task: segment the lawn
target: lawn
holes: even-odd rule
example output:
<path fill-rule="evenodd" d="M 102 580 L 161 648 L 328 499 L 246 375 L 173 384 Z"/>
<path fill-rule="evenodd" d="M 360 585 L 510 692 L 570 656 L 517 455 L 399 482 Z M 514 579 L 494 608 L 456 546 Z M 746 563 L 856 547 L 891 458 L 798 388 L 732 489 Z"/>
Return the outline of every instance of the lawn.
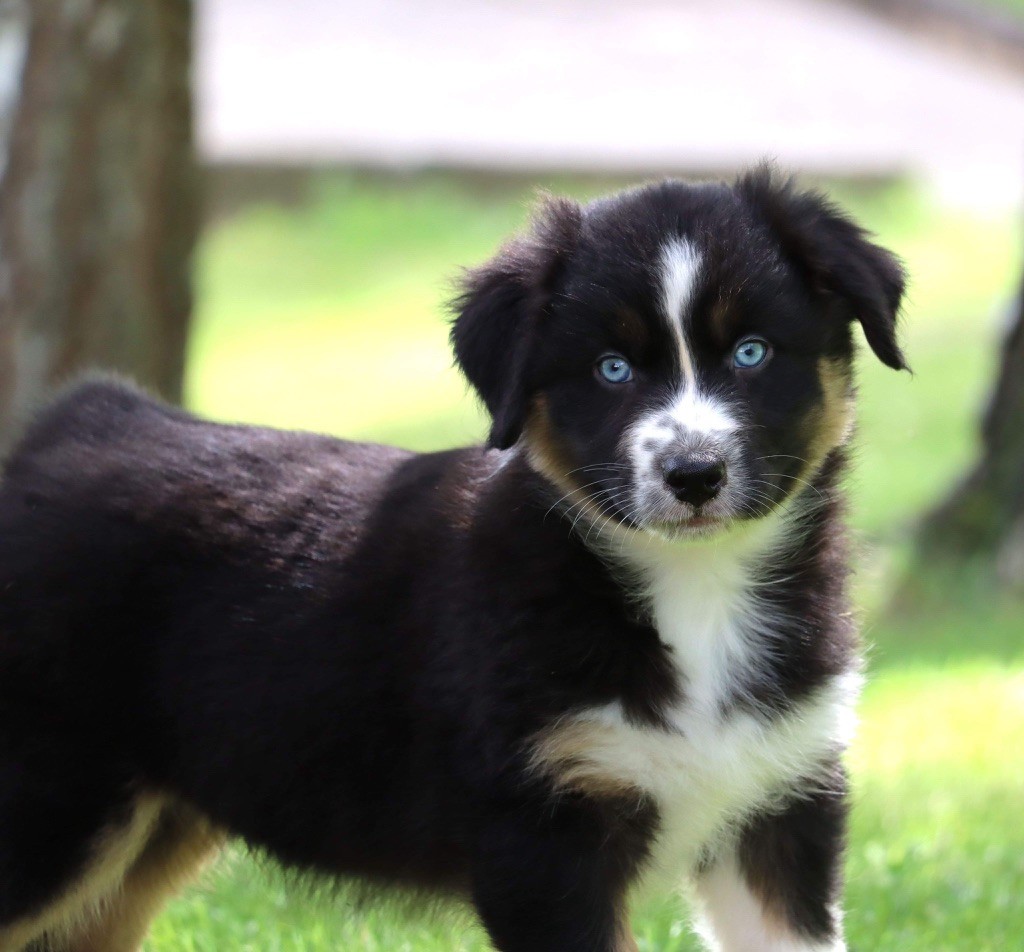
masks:
<path fill-rule="evenodd" d="M 980 952 L 1020 947 L 1024 937 L 1024 759 L 1018 754 L 1024 730 L 1024 606 L 963 586 L 945 599 L 896 618 L 882 612 L 887 592 L 906 560 L 906 544 L 916 516 L 947 487 L 973 451 L 973 425 L 983 399 L 1000 325 L 1023 255 L 1013 214 L 982 216 L 938 207 L 904 183 L 881 187 L 837 186 L 836 194 L 906 260 L 914 277 L 906 317 L 906 343 L 915 374 L 894 374 L 864 356 L 858 463 L 851 484 L 860 547 L 858 593 L 871 650 L 871 679 L 861 708 L 862 728 L 851 756 L 856 797 L 849 866 L 847 917 L 851 948 Z M 189 363 L 188 400 L 194 408 L 217 417 L 316 429 L 429 449 L 475 440 L 484 432 L 481 414 L 450 364 L 442 305 L 459 266 L 480 261 L 525 217 L 531 190 L 516 182 L 463 181 L 439 175 L 401 179 L 336 173 L 314 182 L 306 202 L 290 207 L 250 207 L 210 229 L 199 258 L 198 314 Z M 486 947 L 469 919 L 406 920 L 391 909 L 365 908 L 346 895 L 317 899 L 237 853 L 208 877 L 206 886 L 177 899 L 154 925 L 149 952 L 380 950 L 435 952 Z M 637 911 L 635 926 L 644 951 L 695 949 L 681 904 L 667 902 Z M 550 182 L 546 186 L 584 196 L 603 189 L 602 183 Z"/>

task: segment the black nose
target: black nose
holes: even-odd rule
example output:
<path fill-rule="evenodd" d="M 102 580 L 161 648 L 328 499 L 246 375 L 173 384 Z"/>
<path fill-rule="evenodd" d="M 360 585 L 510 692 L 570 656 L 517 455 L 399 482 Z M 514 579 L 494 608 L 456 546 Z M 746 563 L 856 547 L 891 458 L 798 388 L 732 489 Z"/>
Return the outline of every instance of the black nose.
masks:
<path fill-rule="evenodd" d="M 672 456 L 661 465 L 664 479 L 678 500 L 689 503 L 695 507 L 699 507 L 715 497 L 727 481 L 727 473 L 725 464 L 721 459 L 710 454 L 697 454 L 689 456 Z"/>

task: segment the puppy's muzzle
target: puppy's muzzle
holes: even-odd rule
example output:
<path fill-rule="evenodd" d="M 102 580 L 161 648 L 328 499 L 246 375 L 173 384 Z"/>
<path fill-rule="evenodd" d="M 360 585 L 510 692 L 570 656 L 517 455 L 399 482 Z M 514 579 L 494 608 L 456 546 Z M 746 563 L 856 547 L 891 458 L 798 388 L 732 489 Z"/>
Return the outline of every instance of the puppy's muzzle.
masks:
<path fill-rule="evenodd" d="M 662 463 L 662 474 L 664 481 L 677 500 L 690 504 L 696 509 L 715 498 L 728 481 L 727 467 L 723 458 L 715 454 L 707 452 L 668 456 Z"/>

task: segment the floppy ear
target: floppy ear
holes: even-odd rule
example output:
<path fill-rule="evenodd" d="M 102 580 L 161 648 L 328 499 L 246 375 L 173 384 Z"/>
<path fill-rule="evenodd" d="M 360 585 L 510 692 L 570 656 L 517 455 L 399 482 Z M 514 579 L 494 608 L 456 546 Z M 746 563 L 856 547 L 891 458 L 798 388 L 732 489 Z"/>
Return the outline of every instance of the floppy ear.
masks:
<path fill-rule="evenodd" d="M 581 218 L 580 206 L 568 199 L 546 199 L 537 210 L 530 233 L 505 245 L 491 261 L 464 274 L 458 296 L 450 303 L 455 316 L 449 333 L 456 361 L 483 401 L 493 420 L 488 445 L 504 449 L 514 444 L 522 431 L 533 389 L 530 357 L 555 284 L 577 244 Z"/>
<path fill-rule="evenodd" d="M 906 361 L 896 339 L 896 322 L 906 282 L 905 270 L 896 256 L 869 240 L 868 233 L 820 193 L 796 190 L 791 179 L 780 178 L 767 163 L 742 177 L 737 184 L 737 191 L 769 224 L 790 260 L 801 269 L 814 289 L 837 302 L 847 318 L 859 320 L 869 345 L 882 362 L 895 369 L 907 369 Z"/>

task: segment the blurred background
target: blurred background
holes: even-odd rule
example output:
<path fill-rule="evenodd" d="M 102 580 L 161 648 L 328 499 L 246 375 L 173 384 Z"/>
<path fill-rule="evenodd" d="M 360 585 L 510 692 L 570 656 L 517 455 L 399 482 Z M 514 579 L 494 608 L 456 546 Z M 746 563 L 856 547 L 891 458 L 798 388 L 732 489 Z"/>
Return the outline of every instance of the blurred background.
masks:
<path fill-rule="evenodd" d="M 913 376 L 862 361 L 860 426 L 850 494 L 858 547 L 857 595 L 870 653 L 870 677 L 852 761 L 856 806 L 851 840 L 847 920 L 851 949 L 1008 951 L 1024 943 L 1024 451 L 1024 0 L 375 0 L 0 0 L 0 447 L 48 392 L 85 367 L 111 367 L 211 417 L 307 428 L 428 450 L 483 439 L 483 415 L 450 363 L 444 305 L 460 267 L 480 262 L 525 221 L 538 187 L 584 199 L 651 176 L 727 177 L 765 155 L 829 191 L 907 263 L 912 281 L 902 324 Z M 254 857 L 235 855 L 158 919 L 147 950 L 483 950 L 483 940 L 468 921 L 432 921 L 359 905 L 342 893 L 320 902 Z M 666 902 L 637 909 L 636 926 L 643 952 L 694 949 L 683 904 Z"/>

